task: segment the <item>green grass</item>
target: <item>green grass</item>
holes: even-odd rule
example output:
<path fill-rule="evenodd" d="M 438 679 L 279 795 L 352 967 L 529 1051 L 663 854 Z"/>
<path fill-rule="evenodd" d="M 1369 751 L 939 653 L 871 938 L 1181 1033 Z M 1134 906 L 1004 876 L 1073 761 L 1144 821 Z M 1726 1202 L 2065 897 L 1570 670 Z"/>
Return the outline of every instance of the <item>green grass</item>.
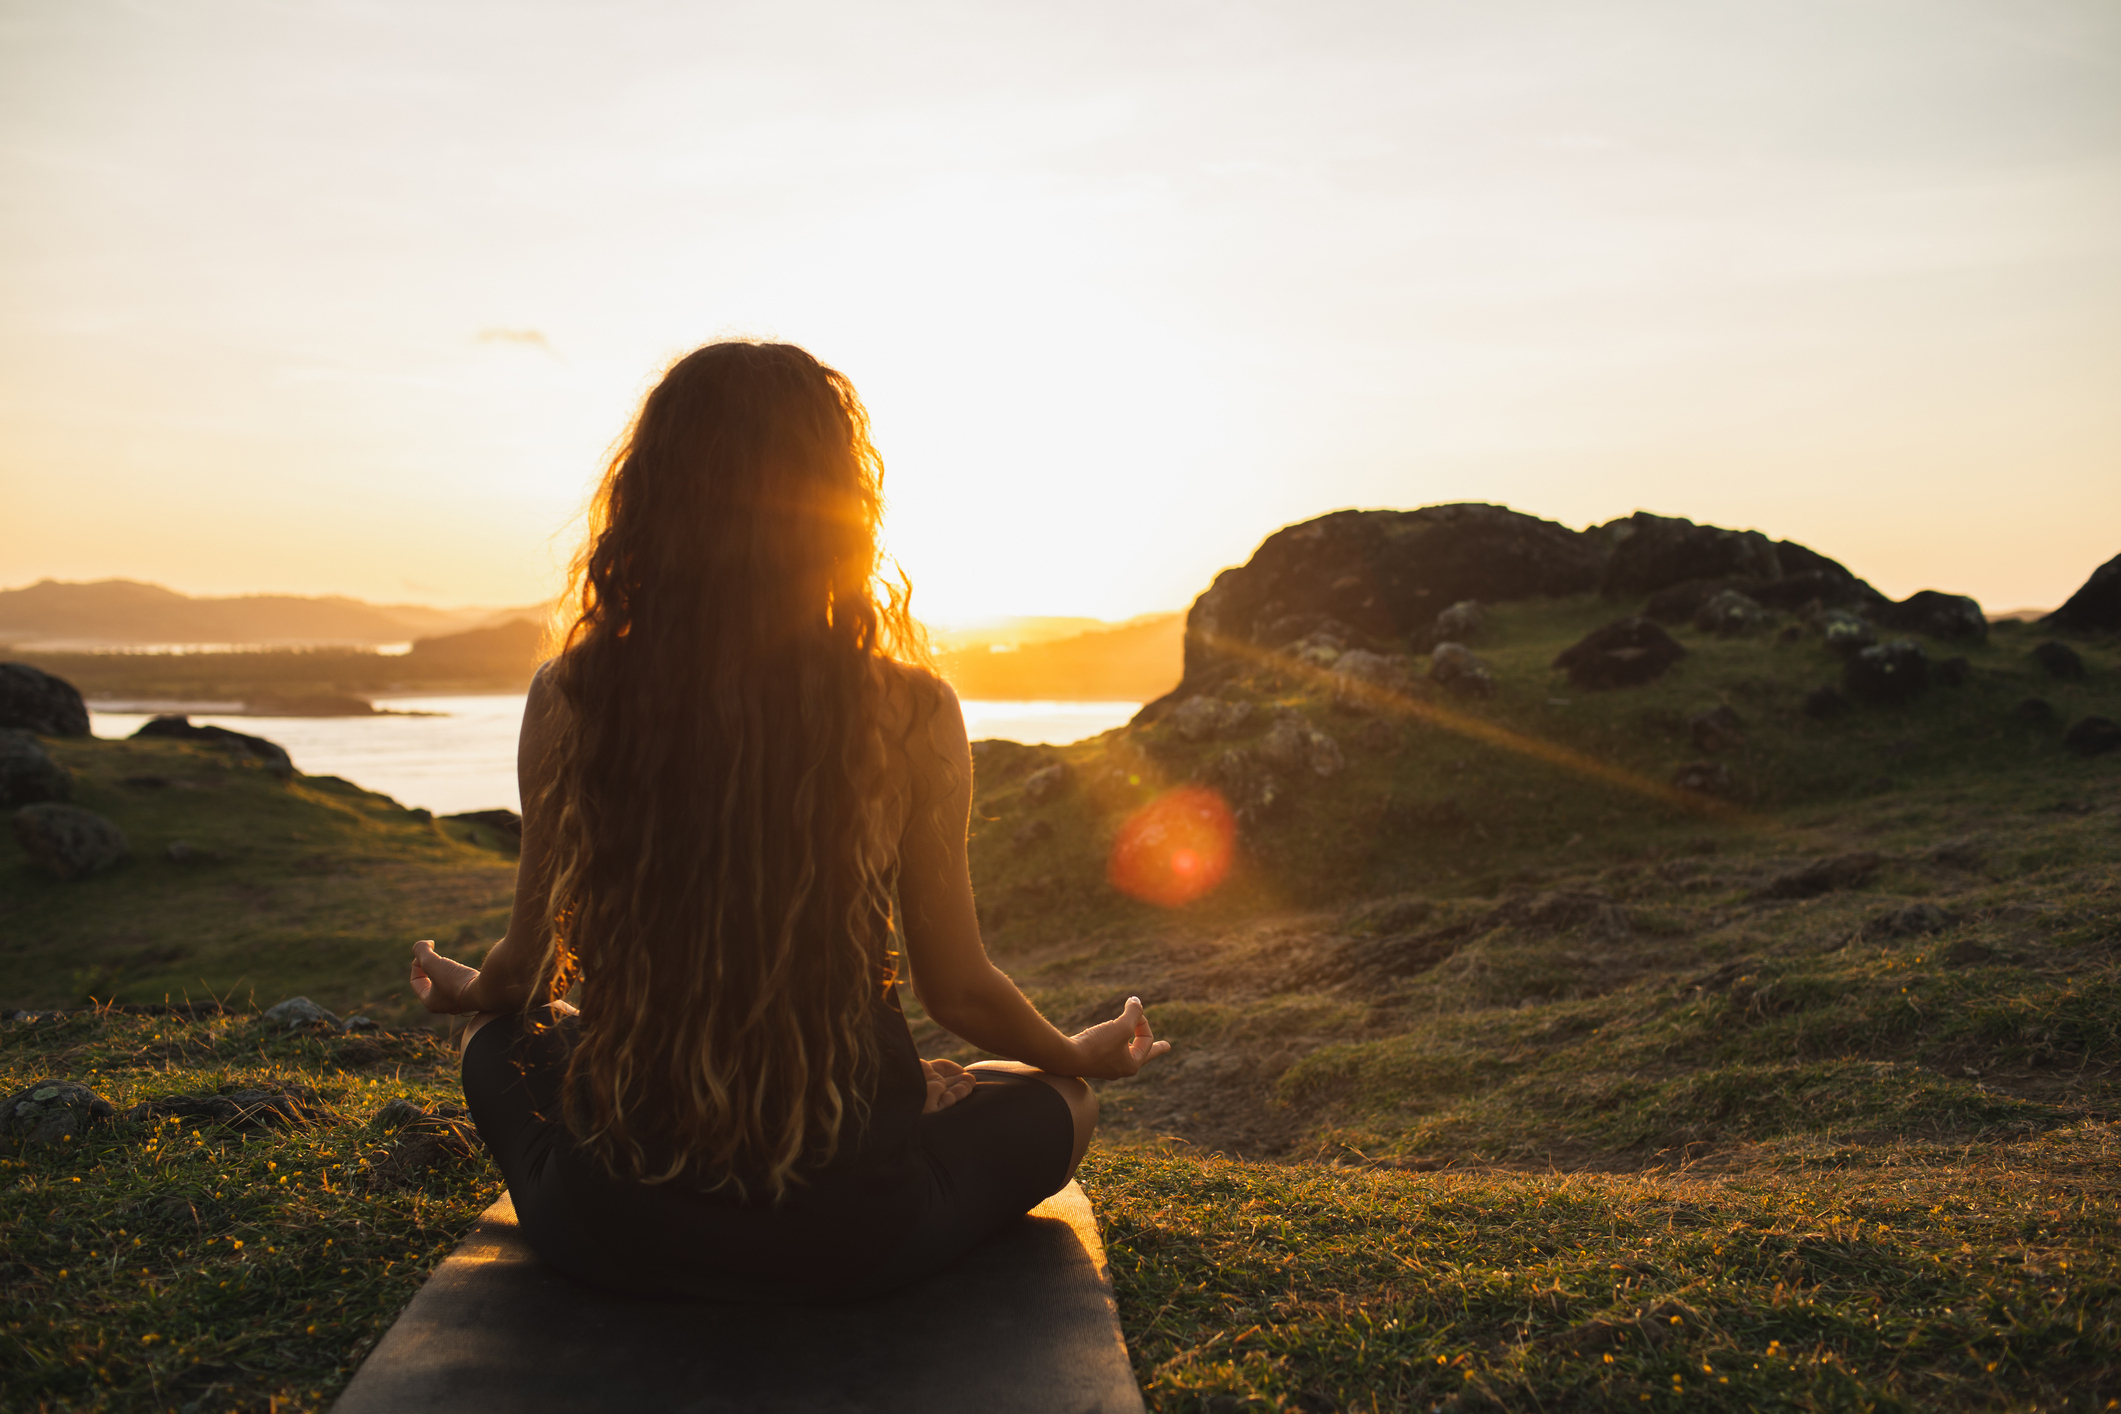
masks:
<path fill-rule="evenodd" d="M 104 1123 L 74 1143 L 0 1150 L 0 1409 L 324 1409 L 423 1279 L 499 1192 L 499 1175 L 482 1155 L 442 1166 L 405 1185 L 371 1186 L 371 1166 L 387 1158 L 397 1138 L 366 1123 L 385 1104 L 398 1098 L 428 1108 L 461 1101 L 453 1056 L 426 1031 L 351 1038 L 275 1033 L 254 1014 L 193 1019 L 101 1011 L 0 1027 L 0 1089 L 8 1095 L 50 1076 L 73 1077 L 123 1109 L 146 1100 L 229 1088 L 311 1087 L 327 1116 L 303 1127 L 231 1132 L 210 1123 Z"/>
<path fill-rule="evenodd" d="M 2088 1123 L 1969 1149 L 1901 1141 L 1866 1147 L 1784 1143 L 1738 1175 L 1666 1171 L 1648 1175 L 1418 1174 L 1250 1163 L 1152 1147 L 1095 1151 L 1084 1173 L 1102 1219 L 1131 1352 L 1151 1407 L 1160 1411 L 1466 1409 L 2106 1409 L 2121 1387 L 2121 1207 L 2110 1181 L 2121 1138 L 2111 1123 Z"/>
<path fill-rule="evenodd" d="M 1839 666 L 1814 640 L 1718 640 L 1680 631 L 1693 654 L 1652 686 L 1577 695 L 1545 664 L 1615 607 L 1586 599 L 1500 608 L 1479 648 L 1499 675 L 1496 697 L 1466 704 L 1414 690 L 1349 713 L 1314 673 L 1269 668 L 1228 692 L 1297 710 L 1342 744 L 1347 771 L 1294 782 L 1287 806 L 1244 830 L 1230 883 L 1193 906 L 1163 911 L 1120 896 L 1105 879 L 1106 851 L 1130 812 L 1234 744 L 1187 744 L 1161 726 L 1061 748 L 984 747 L 976 783 L 973 876 L 995 955 L 1056 1020 L 1084 1025 L 1138 992 L 1176 1051 L 1136 1079 L 1104 1086 L 1106 1127 L 1083 1176 L 1107 1229 L 1129 1345 L 1155 1410 L 1474 1408 L 2104 1408 L 2121 1393 L 2114 1355 L 2116 1121 L 2121 1119 L 2121 753 L 2084 761 L 2061 749 L 2061 723 L 2121 710 L 2114 644 L 2083 642 L 2086 682 L 2040 679 L 2025 654 L 2044 632 L 2000 625 L 1972 659 L 1968 685 L 1820 723 L 1800 703 Z M 118 1102 L 270 1078 L 316 1086 L 341 1118 L 299 1132 L 162 1137 L 114 1126 L 69 1151 L 13 1153 L 0 1208 L 7 1267 L 4 1408 L 302 1406 L 329 1400 L 370 1340 L 496 1189 L 483 1162 L 380 1196 L 358 1186 L 381 1138 L 361 1124 L 385 1097 L 450 1098 L 453 1066 L 424 1031 L 395 1038 L 391 1060 L 349 1070 L 337 1039 L 267 1036 L 256 1021 L 96 1014 L 0 1029 L 9 1087 L 67 1074 Z M 131 861 L 65 885 L 0 854 L 0 951 L 15 1004 L 294 994 L 403 1019 L 405 945 L 429 935 L 471 960 L 503 927 L 513 863 L 494 843 L 331 779 L 279 781 L 184 744 L 63 742 L 84 805 L 112 816 L 134 841 Z M 1746 720 L 1725 802 L 1676 799 L 1663 785 L 1697 750 L 1685 718 L 1726 702 Z M 1816 897 L 1777 897 L 1791 870 L 1858 851 L 1878 858 Z M 215 1194 L 196 1228 L 156 1226 L 162 1194 Z M 1070 766 L 1069 787 L 1035 803 L 1026 782 L 1051 760 Z M 909 1007 L 925 1055 L 973 1054 Z M 2059 724 L 2027 728 L 2011 709 L 2032 694 L 2055 703 Z M 225 857 L 179 867 L 162 854 L 178 838 Z"/>
<path fill-rule="evenodd" d="M 131 856 L 108 871 L 67 882 L 33 872 L 10 838 L 0 848 L 0 1002 L 28 1008 L 80 1005 L 91 999 L 143 1003 L 256 995 L 265 1005 L 304 991 L 335 1011 L 366 1003 L 378 1016 L 410 1014 L 403 984 L 412 941 L 431 936 L 446 950 L 475 957 L 503 931 L 514 883 L 514 858 L 492 832 L 428 817 L 334 777 L 298 776 L 286 782 L 207 746 L 180 742 L 73 739 L 45 743 L 75 774 L 74 804 L 108 816 L 127 835 Z M 167 847 L 181 840 L 195 847 L 191 863 L 171 862 Z"/>

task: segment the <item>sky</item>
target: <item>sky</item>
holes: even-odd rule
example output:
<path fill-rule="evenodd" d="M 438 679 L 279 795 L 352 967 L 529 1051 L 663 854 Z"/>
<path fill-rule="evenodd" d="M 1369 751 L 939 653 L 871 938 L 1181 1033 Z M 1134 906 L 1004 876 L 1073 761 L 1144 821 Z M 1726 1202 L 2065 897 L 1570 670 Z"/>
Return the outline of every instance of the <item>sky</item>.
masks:
<path fill-rule="evenodd" d="M 0 0 L 0 585 L 129 576 L 196 593 L 343 593 L 385 602 L 516 605 L 552 594 L 601 463 L 660 369 L 700 342 L 735 335 L 795 340 L 855 380 L 887 464 L 887 544 L 934 622 L 1013 614 L 1128 615 L 1180 607 L 1278 526 L 1337 509 L 1490 500 L 1579 527 L 1643 508 L 1805 541 L 1898 596 L 1926 586 L 1974 594 L 1993 610 L 2056 604 L 2121 546 L 2121 14 L 2111 0 L 1789 0 L 1109 3 L 543 3 L 539 0 Z"/>

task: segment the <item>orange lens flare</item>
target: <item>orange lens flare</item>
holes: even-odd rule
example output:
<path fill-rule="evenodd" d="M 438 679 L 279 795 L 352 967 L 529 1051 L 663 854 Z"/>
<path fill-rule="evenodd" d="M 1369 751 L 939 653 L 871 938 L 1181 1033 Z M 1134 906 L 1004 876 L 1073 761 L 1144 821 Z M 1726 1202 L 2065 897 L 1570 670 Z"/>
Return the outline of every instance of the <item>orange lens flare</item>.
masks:
<path fill-rule="evenodd" d="M 1178 907 L 1208 894 L 1226 878 L 1234 855 L 1235 823 L 1221 794 L 1203 787 L 1181 787 L 1158 796 L 1131 815 L 1120 828 L 1108 862 L 1108 879 L 1124 894 L 1163 907 Z"/>

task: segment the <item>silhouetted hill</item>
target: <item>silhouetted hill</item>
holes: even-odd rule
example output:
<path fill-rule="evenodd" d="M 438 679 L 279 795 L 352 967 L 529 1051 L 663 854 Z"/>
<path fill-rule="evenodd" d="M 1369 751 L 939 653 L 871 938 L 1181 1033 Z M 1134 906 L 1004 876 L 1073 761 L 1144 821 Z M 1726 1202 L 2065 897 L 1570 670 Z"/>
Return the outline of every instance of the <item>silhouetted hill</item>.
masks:
<path fill-rule="evenodd" d="M 962 698 L 1015 700 L 1142 701 L 1169 692 L 1180 676 L 1184 622 L 1182 615 L 1172 613 L 1145 617 L 1123 625 L 1041 641 L 1028 641 L 1006 652 L 971 646 L 938 654 L 938 667 Z"/>
<path fill-rule="evenodd" d="M 269 646 L 389 644 L 472 629 L 517 616 L 537 617 L 543 610 L 441 609 L 416 605 L 374 605 L 350 598 L 273 595 L 191 597 L 158 585 L 126 580 L 74 583 L 46 580 L 21 589 L 0 591 L 0 642 L 21 647 L 88 648 L 168 644 L 219 644 Z"/>

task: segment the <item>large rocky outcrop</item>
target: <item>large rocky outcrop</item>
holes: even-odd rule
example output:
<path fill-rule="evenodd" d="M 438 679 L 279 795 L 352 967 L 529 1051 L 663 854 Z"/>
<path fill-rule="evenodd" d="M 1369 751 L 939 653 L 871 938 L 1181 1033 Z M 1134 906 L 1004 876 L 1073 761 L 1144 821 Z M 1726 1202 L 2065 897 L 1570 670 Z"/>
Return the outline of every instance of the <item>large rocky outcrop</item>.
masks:
<path fill-rule="evenodd" d="M 1313 631 L 1323 617 L 1375 639 L 1396 640 L 1433 624 L 1438 612 L 1464 599 L 1492 602 L 1585 592 L 1598 586 L 1604 561 L 1604 542 L 1558 524 L 1492 505 L 1463 503 L 1403 511 L 1344 511 L 1285 528 L 1270 536 L 1244 566 L 1224 571 L 1195 603 L 1186 620 L 1185 678 L 1195 681 L 1219 661 L 1244 658 L 1248 649 L 1271 650 Z"/>
<path fill-rule="evenodd" d="M 1670 622 L 1690 617 L 1696 606 L 1723 588 L 1735 589 L 1770 607 L 1794 607 L 1815 597 L 1832 604 L 1859 596 L 1875 599 L 1882 597 L 1838 562 L 1791 541 L 1772 541 L 1759 531 L 1738 531 L 1639 511 L 1588 532 L 1611 546 L 1599 587 L 1606 597 L 1620 599 L 1651 595 L 1694 581 L 1700 585 L 1691 603 Z M 1801 580 L 1785 594 L 1770 587 L 1786 580 Z"/>
<path fill-rule="evenodd" d="M 236 761 L 256 761 L 270 773 L 285 778 L 294 774 L 293 762 L 285 749 L 268 740 L 217 726 L 192 724 L 185 715 L 157 716 L 141 726 L 133 735 L 137 738 L 190 740 L 225 747 Z"/>
<path fill-rule="evenodd" d="M 2117 555 L 2096 569 L 2082 587 L 2061 607 L 2041 620 L 2045 624 L 2066 632 L 2121 632 L 2121 555 Z"/>
<path fill-rule="evenodd" d="M 55 737 L 78 737 L 90 734 L 89 715 L 80 693 L 67 682 L 22 662 L 0 663 L 0 726 Z"/>

